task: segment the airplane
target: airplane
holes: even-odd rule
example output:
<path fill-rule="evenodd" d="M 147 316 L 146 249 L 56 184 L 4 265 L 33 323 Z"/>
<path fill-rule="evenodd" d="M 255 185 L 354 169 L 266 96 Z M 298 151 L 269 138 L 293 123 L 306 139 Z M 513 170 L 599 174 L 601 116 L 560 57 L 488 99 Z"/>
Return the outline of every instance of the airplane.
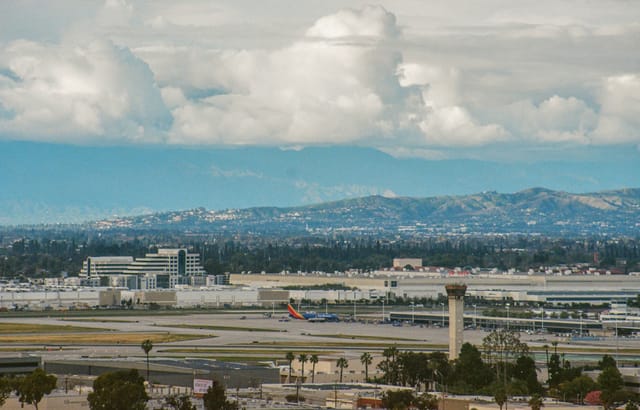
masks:
<path fill-rule="evenodd" d="M 312 322 L 338 322 L 339 319 L 338 315 L 329 313 L 305 312 L 301 314 L 289 303 L 287 307 L 289 314 L 289 316 L 295 319 L 302 320 L 306 320 Z"/>

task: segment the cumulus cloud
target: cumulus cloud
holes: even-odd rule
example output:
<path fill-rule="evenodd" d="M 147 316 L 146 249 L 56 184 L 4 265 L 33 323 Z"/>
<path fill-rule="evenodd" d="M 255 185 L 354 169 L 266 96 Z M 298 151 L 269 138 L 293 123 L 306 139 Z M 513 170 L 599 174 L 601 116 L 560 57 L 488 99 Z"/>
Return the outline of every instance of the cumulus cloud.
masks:
<path fill-rule="evenodd" d="M 206 98 L 191 100 L 173 110 L 175 122 L 170 141 L 178 143 L 251 144 L 287 144 L 360 143 L 382 146 L 411 142 L 420 145 L 478 145 L 506 138 L 506 132 L 497 124 L 481 124 L 457 99 L 458 76 L 456 70 L 405 63 L 394 41 L 401 34 L 395 16 L 380 6 L 368 6 L 362 9 L 345 9 L 319 19 L 305 32 L 305 37 L 289 46 L 275 51 L 253 51 L 195 53 L 185 50 L 173 50 L 174 56 L 180 55 L 182 60 L 207 59 L 209 70 L 193 72 L 188 78 L 194 86 L 216 88 L 226 92 Z M 162 82 L 179 81 L 179 74 L 165 53 L 158 53 L 153 50 L 139 50 L 157 71 Z"/>
<path fill-rule="evenodd" d="M 422 142 L 427 145 L 438 146 L 470 146 L 481 145 L 507 139 L 509 134 L 498 124 L 481 124 L 461 103 L 459 93 L 459 71 L 454 68 L 446 68 L 414 63 L 400 65 L 399 70 L 401 81 L 405 86 L 420 85 L 422 92 L 422 99 L 428 114 L 423 116 L 418 125 L 423 134 Z"/>
<path fill-rule="evenodd" d="M 396 24 L 396 19 L 394 14 L 388 12 L 382 7 L 369 5 L 360 10 L 350 9 L 343 9 L 332 15 L 326 16 L 317 20 L 312 27 L 307 30 L 306 34 L 310 37 L 318 37 L 328 39 L 338 39 L 352 37 L 360 37 L 393 38 L 399 34 L 399 30 Z"/>
<path fill-rule="evenodd" d="M 415 14 L 414 3 L 396 2 L 334 11 L 330 3 L 319 3 L 284 19 L 280 12 L 294 4 L 281 0 L 269 11 L 261 5 L 221 0 L 215 4 L 202 0 L 177 3 L 168 0 L 134 3 L 124 0 L 105 0 L 103 7 L 59 36 L 62 40 L 6 40 L 0 51 L 0 133 L 3 137 L 77 142 L 124 141 L 184 144 L 306 146 L 320 144 L 352 144 L 372 146 L 402 157 L 439 158 L 450 149 L 475 149 L 497 143 L 543 145 L 638 143 L 640 76 L 627 50 L 638 32 L 638 23 L 607 3 L 599 7 L 606 18 L 579 10 L 566 14 L 566 7 L 551 2 L 524 12 L 520 7 L 509 7 L 497 0 L 483 7 L 466 4 L 460 15 L 451 16 L 451 5 L 432 7 L 429 19 Z M 604 56 L 577 73 L 574 68 L 585 63 L 582 48 L 589 46 Z M 273 31 L 264 29 L 284 20 L 286 25 Z M 0 6 L 0 10 L 11 12 L 15 7 Z"/>
<path fill-rule="evenodd" d="M 54 140 L 54 141 L 125 140 L 157 141 L 171 124 L 171 116 L 164 104 L 151 72 L 146 64 L 134 56 L 128 49 L 115 46 L 108 41 L 97 40 L 84 44 L 45 44 L 26 41 L 14 41 L 0 53 L 0 66 L 7 75 L 0 74 L 0 105 L 5 113 L 0 119 L 0 132 L 15 138 Z"/>
<path fill-rule="evenodd" d="M 381 7 L 368 6 L 362 10 L 343 10 L 335 14 L 321 18 L 308 30 L 305 37 L 288 47 L 270 52 L 228 52 L 209 55 L 216 74 L 208 81 L 205 74 L 200 78 L 200 85 L 225 89 L 226 93 L 191 101 L 173 110 L 175 122 L 171 135 L 172 142 L 181 143 L 259 144 L 284 144 L 350 143 L 371 139 L 377 141 L 417 132 L 418 119 L 427 113 L 421 103 L 419 88 L 400 85 L 396 72 L 402 58 L 400 53 L 385 44 L 398 32 L 393 15 Z"/>
<path fill-rule="evenodd" d="M 627 74 L 607 78 L 604 82 L 600 96 L 601 108 L 597 127 L 593 134 L 595 143 L 604 144 L 633 142 L 640 143 L 640 74 Z"/>
<path fill-rule="evenodd" d="M 502 110 L 501 122 L 515 135 L 519 135 L 521 140 L 540 143 L 564 143 L 608 145 L 640 142 L 640 119 L 637 114 L 640 110 L 640 75 L 628 74 L 604 79 L 598 91 L 597 102 L 600 108 L 592 107 L 583 100 L 573 97 L 562 97 L 555 95 L 536 105 L 529 100 L 522 100 L 509 105 Z"/>
<path fill-rule="evenodd" d="M 502 111 L 504 113 L 503 122 L 508 126 L 512 133 L 520 135 L 525 140 L 542 142 L 559 143 L 569 142 L 582 143 L 588 143 L 590 139 L 590 134 L 593 130 L 597 121 L 597 113 L 583 101 L 574 97 L 565 98 L 555 95 L 536 105 L 529 100 L 519 101 L 508 106 Z"/>

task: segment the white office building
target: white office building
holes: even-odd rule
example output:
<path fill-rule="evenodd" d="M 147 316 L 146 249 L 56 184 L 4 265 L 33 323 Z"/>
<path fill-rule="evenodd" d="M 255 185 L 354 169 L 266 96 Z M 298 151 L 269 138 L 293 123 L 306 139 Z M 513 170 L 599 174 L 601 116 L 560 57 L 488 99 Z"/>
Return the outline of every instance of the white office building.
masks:
<path fill-rule="evenodd" d="M 118 275 L 123 274 L 134 260 L 132 256 L 103 256 L 99 257 L 88 257 L 83 263 L 81 275 L 85 277 L 107 275 Z"/>
<path fill-rule="evenodd" d="M 109 256 L 103 257 L 89 257 L 84 263 L 80 277 L 100 277 L 105 279 L 101 282 L 101 286 L 112 286 L 126 284 L 128 288 L 141 289 L 174 288 L 179 285 L 191 285 L 200 286 L 204 284 L 206 273 L 200 263 L 200 255 L 196 253 L 189 253 L 187 249 L 179 248 L 175 249 L 159 249 L 157 253 L 147 253 L 144 258 L 120 257 Z"/>
<path fill-rule="evenodd" d="M 132 275 L 137 275 L 140 279 L 140 289 L 174 288 L 178 285 L 191 285 L 195 282 L 199 283 L 206 274 L 200 263 L 200 255 L 196 253 L 189 253 L 187 249 L 181 248 L 176 249 L 159 249 L 157 253 L 147 253 L 144 258 L 139 258 L 132 262 L 128 267 L 126 273 Z"/>
<path fill-rule="evenodd" d="M 155 273 L 168 274 L 172 276 L 203 276 L 205 272 L 200 263 L 200 255 L 196 253 L 190 253 L 185 249 L 159 249 L 157 253 L 147 253 L 144 258 L 136 258 L 127 268 L 126 273 L 131 274 L 133 273 L 138 274 Z"/>

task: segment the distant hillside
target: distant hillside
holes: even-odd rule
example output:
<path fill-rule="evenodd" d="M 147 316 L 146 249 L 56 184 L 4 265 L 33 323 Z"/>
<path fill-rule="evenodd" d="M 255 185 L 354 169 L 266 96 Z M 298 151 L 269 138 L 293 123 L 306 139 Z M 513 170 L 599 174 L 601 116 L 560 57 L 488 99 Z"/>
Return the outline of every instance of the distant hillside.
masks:
<path fill-rule="evenodd" d="M 421 198 L 371 196 L 305 206 L 281 208 L 265 207 L 212 211 L 202 208 L 99 221 L 90 225 L 94 228 L 102 229 L 179 230 L 189 232 L 279 234 L 331 234 L 336 233 L 359 234 L 392 234 L 413 235 L 455 233 L 537 233 L 549 235 L 586 235 L 607 234 L 636 236 L 640 230 L 640 189 L 629 189 L 583 194 L 576 194 L 539 188 L 534 188 L 511 194 L 488 192 L 462 196 L 445 196 Z"/>
<path fill-rule="evenodd" d="M 309 147 L 299 150 L 281 149 L 277 147 L 241 147 L 233 148 L 161 146 L 157 145 L 89 146 L 3 141 L 0 135 L 0 226 L 83 223 L 96 220 L 199 207 L 210 209 L 241 209 L 264 206 L 293 207 L 372 195 L 392 195 L 400 197 L 428 198 L 443 195 L 468 195 L 482 191 L 516 192 L 529 187 L 542 186 L 558 191 L 591 192 L 640 186 L 640 175 L 637 171 L 640 160 L 640 152 L 619 147 L 602 152 L 588 148 L 583 154 L 570 157 L 520 160 L 514 157 L 508 161 L 452 158 L 448 159 L 398 158 L 372 148 L 339 146 Z"/>

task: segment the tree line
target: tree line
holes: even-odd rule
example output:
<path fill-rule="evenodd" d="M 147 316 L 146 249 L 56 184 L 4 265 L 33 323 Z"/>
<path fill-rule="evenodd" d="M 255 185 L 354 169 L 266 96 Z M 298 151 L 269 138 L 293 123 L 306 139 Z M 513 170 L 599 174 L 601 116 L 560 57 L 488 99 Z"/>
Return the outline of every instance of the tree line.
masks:
<path fill-rule="evenodd" d="M 85 259 L 90 256 L 128 256 L 139 257 L 156 251 L 158 247 L 186 247 L 200 254 L 205 270 L 210 274 L 221 274 L 226 272 L 343 271 L 351 269 L 374 270 L 391 266 L 394 257 L 422 257 L 424 266 L 475 267 L 528 270 L 550 265 L 578 263 L 593 263 L 597 253 L 598 267 L 610 267 L 625 261 L 623 269 L 633 269 L 640 261 L 640 250 L 638 239 L 566 239 L 524 236 L 472 237 L 438 237 L 407 240 L 392 240 L 365 238 L 318 238 L 314 237 L 279 239 L 255 238 L 232 240 L 225 238 L 192 238 L 178 235 L 156 236 L 142 236 L 133 240 L 122 240 L 116 237 L 97 237 L 86 234 L 63 234 L 59 237 L 42 237 L 42 233 L 31 232 L 16 240 L 0 237 L 0 276 L 5 278 L 58 276 L 64 272 L 74 275 L 79 272 Z"/>
<path fill-rule="evenodd" d="M 144 383 L 144 378 L 138 374 L 137 370 L 133 369 L 105 373 L 96 378 L 93 384 L 93 392 L 88 395 L 89 406 L 91 410 L 143 410 L 147 408 L 147 403 L 150 398 L 147 394 Z M 203 397 L 204 410 L 238 410 L 238 405 L 235 401 L 227 400 L 225 388 L 221 383 L 214 382 L 213 386 L 209 388 Z M 197 410 L 188 395 L 173 394 L 163 397 L 162 410 Z"/>
<path fill-rule="evenodd" d="M 93 383 L 93 391 L 87 396 L 90 410 L 145 410 L 150 399 L 146 391 L 143 377 L 138 374 L 137 370 L 133 369 L 105 373 L 96 378 Z M 44 370 L 38 368 L 30 374 L 24 376 L 14 377 L 6 376 L 0 377 L 0 408 L 4 405 L 11 394 L 15 393 L 22 406 L 31 405 L 37 410 L 40 403 L 45 396 L 51 394 L 56 387 L 57 379 L 54 375 L 47 374 Z M 224 386 L 219 383 L 214 383 L 203 396 L 204 410 L 237 410 L 238 406 L 236 402 L 227 399 Z M 162 400 L 162 410 L 197 410 L 188 395 L 175 394 L 166 396 Z"/>
<path fill-rule="evenodd" d="M 564 354 L 557 351 L 557 342 L 543 346 L 548 373 L 548 379 L 544 385 L 539 382 L 535 359 L 527 344 L 521 341 L 518 332 L 507 329 L 499 329 L 488 334 L 480 347 L 467 343 L 463 344 L 458 359 L 450 361 L 444 352 L 424 352 L 402 351 L 393 345 L 383 350 L 382 359 L 377 366 L 379 373 L 370 378 L 369 369 L 373 362 L 373 355 L 368 352 L 361 353 L 360 360 L 365 369 L 365 380 L 369 382 L 411 388 L 387 393 L 384 398 L 389 406 L 384 408 L 407 408 L 436 409 L 435 396 L 429 394 L 430 390 L 459 394 L 491 395 L 501 408 L 511 396 L 529 396 L 531 409 L 538 410 L 543 406 L 542 397 L 549 396 L 578 404 L 602 404 L 606 410 L 614 408 L 616 403 L 630 403 L 630 410 L 640 401 L 640 396 L 623 389 L 623 379 L 615 361 L 611 356 L 605 354 L 597 366 L 574 366 L 566 359 Z M 311 382 L 315 383 L 315 367 L 319 359 L 317 355 L 302 353 L 297 356 L 292 352 L 288 352 L 285 357 L 289 364 L 288 382 L 292 382 L 292 362 L 297 359 L 301 364 L 302 380 L 306 378 L 305 363 L 309 362 L 311 366 Z M 343 356 L 335 360 L 339 373 L 337 381 L 343 382 L 343 370 L 349 367 L 349 362 Z M 585 370 L 602 370 L 596 380 L 586 375 Z"/>

